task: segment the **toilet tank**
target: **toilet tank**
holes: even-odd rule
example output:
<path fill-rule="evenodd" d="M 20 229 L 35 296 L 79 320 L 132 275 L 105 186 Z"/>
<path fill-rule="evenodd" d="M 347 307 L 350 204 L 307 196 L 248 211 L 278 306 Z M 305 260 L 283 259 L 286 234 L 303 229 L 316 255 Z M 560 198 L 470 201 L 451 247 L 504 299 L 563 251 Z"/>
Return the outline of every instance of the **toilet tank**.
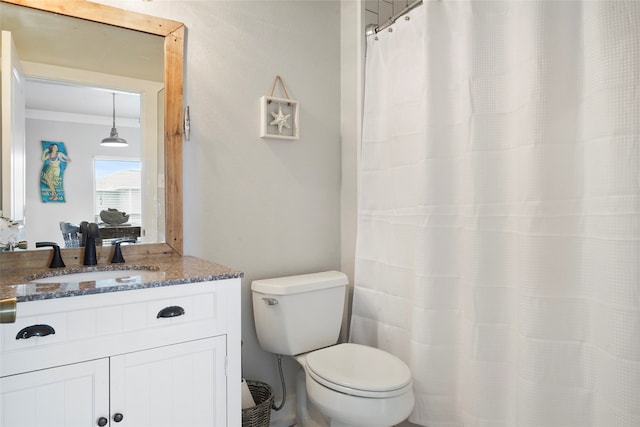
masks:
<path fill-rule="evenodd" d="M 337 271 L 324 272 L 259 280 L 253 281 L 251 286 L 255 327 L 260 345 L 265 351 L 283 355 L 296 355 L 335 344 L 338 340 L 343 317 L 346 288 L 349 280 L 345 274 Z"/>

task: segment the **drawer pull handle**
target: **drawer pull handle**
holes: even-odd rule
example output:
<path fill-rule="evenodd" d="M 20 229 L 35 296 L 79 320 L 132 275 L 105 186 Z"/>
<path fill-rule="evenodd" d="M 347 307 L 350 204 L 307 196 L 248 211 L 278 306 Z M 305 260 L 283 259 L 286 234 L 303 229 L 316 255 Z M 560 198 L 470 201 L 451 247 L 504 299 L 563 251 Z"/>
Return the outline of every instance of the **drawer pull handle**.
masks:
<path fill-rule="evenodd" d="M 101 427 L 103 427 L 107 425 L 108 423 L 108 419 L 104 417 L 100 417 L 97 422 L 97 425 Z"/>
<path fill-rule="evenodd" d="M 113 420 L 117 423 L 121 422 L 124 419 L 123 414 L 119 413 L 117 413 L 113 416 Z"/>
<path fill-rule="evenodd" d="M 157 317 L 158 318 L 169 318 L 181 316 L 185 314 L 185 310 L 182 307 L 178 306 L 170 306 L 164 308 L 158 312 Z"/>
<path fill-rule="evenodd" d="M 16 340 L 21 339 L 26 339 L 30 338 L 34 336 L 37 337 L 43 337 L 51 334 L 55 334 L 54 328 L 48 325 L 33 325 L 24 328 L 18 332 L 16 336 Z"/>

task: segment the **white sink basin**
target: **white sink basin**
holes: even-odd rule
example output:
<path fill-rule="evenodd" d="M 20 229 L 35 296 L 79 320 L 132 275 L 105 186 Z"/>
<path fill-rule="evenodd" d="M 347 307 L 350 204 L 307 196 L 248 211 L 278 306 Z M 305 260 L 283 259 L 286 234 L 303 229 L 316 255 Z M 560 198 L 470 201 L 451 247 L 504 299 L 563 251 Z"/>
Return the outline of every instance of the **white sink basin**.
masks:
<path fill-rule="evenodd" d="M 134 269 L 129 270 L 109 270 L 93 271 L 74 273 L 54 276 L 32 280 L 29 282 L 38 284 L 55 283 L 74 283 L 94 281 L 99 281 L 116 279 L 140 275 L 146 270 Z"/>

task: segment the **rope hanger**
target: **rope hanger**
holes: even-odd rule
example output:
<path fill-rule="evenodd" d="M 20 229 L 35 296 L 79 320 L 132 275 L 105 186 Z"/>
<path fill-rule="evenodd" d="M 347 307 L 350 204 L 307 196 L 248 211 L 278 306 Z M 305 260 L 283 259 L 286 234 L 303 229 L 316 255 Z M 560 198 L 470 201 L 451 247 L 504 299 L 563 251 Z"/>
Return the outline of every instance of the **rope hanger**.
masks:
<path fill-rule="evenodd" d="M 288 101 L 290 99 L 285 85 L 282 79 L 279 75 L 276 75 L 273 84 L 270 95 L 272 98 L 274 94 L 274 92 L 278 83 L 279 82 L 285 97 Z M 273 101 L 269 99 L 269 100 L 266 102 L 270 104 Z M 291 106 L 291 102 L 287 103 L 288 106 Z"/>

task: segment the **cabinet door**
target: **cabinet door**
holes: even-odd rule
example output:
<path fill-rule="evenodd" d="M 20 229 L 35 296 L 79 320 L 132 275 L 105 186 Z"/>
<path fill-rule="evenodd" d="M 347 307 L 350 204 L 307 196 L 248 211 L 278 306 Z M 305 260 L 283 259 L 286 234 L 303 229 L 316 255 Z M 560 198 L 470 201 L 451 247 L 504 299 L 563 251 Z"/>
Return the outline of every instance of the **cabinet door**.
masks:
<path fill-rule="evenodd" d="M 0 378 L 0 427 L 84 427 L 97 425 L 98 418 L 109 416 L 109 363 L 107 358 L 85 362 Z"/>
<path fill-rule="evenodd" d="M 121 414 L 121 421 L 110 426 L 197 427 L 221 427 L 227 425 L 226 400 L 226 335 L 194 341 L 111 357 L 111 421 L 116 414 Z"/>

